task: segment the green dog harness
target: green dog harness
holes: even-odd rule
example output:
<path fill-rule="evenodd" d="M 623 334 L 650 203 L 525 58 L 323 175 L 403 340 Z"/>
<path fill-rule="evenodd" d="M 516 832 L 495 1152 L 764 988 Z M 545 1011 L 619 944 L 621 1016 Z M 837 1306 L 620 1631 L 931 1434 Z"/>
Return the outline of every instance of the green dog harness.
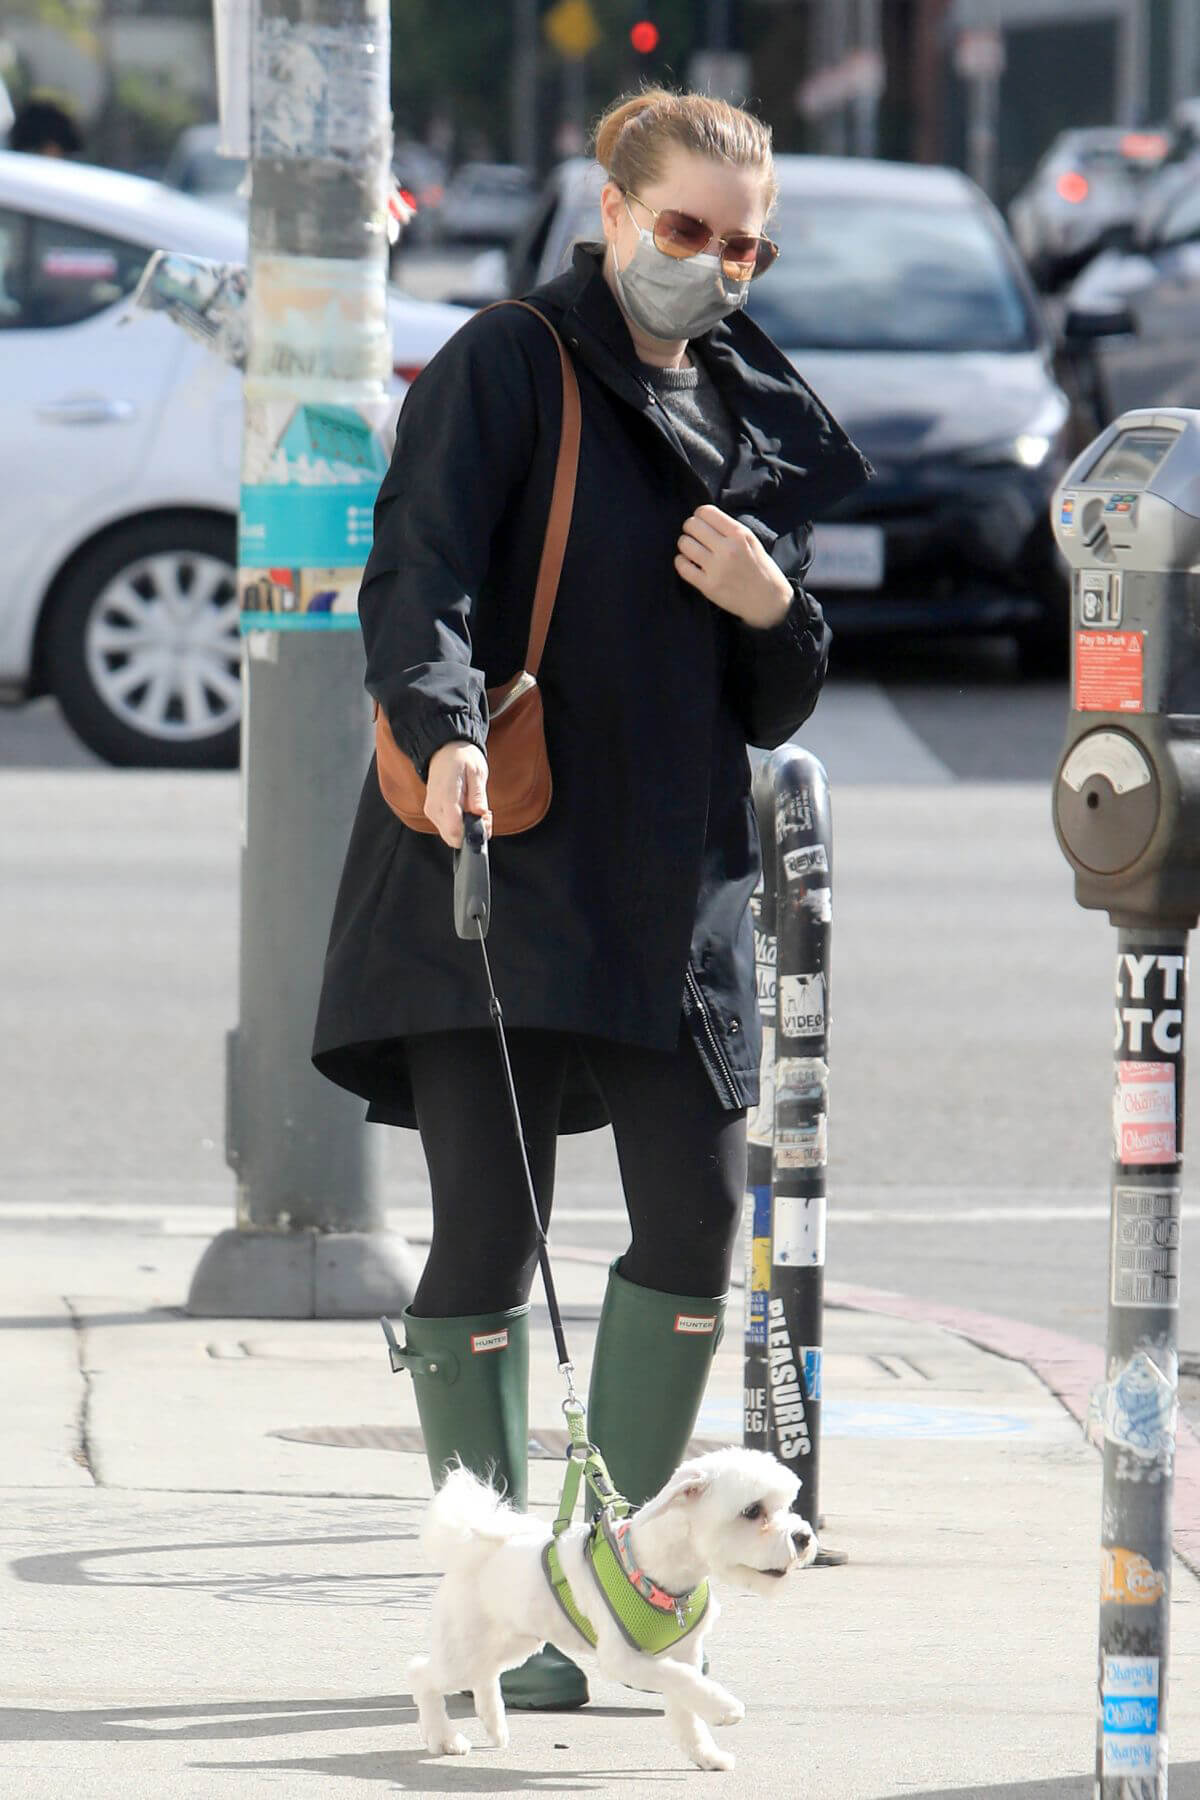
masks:
<path fill-rule="evenodd" d="M 582 1479 L 598 1502 L 598 1513 L 585 1544 L 585 1557 L 603 1599 L 625 1640 L 641 1652 L 657 1656 L 674 1647 L 694 1630 L 708 1611 L 709 1589 L 707 1580 L 682 1596 L 668 1593 L 637 1567 L 629 1540 L 630 1504 L 615 1490 L 600 1452 L 587 1440 L 583 1408 L 564 1406 L 570 1432 L 567 1471 L 559 1513 L 542 1559 L 548 1582 L 566 1618 L 593 1649 L 598 1641 L 595 1626 L 580 1606 L 562 1566 L 558 1539 L 571 1523 Z"/>

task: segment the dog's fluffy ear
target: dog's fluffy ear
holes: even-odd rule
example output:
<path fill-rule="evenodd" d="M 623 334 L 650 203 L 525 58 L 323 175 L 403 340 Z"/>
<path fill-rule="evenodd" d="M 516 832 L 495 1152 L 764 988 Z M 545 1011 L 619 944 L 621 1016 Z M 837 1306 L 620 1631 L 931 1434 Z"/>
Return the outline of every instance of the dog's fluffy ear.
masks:
<path fill-rule="evenodd" d="M 696 1463 L 692 1462 L 681 1465 L 665 1486 L 640 1509 L 642 1517 L 648 1517 L 660 1513 L 675 1505 L 694 1502 L 706 1493 L 711 1485 L 711 1475 Z"/>

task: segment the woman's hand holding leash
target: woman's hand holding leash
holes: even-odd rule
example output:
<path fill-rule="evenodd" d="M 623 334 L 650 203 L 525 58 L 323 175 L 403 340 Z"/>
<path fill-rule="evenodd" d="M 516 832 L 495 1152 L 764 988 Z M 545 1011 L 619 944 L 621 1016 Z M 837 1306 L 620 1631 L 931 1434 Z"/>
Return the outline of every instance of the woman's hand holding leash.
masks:
<path fill-rule="evenodd" d="M 488 766 L 484 753 L 473 743 L 456 740 L 442 746 L 430 759 L 424 811 L 446 844 L 457 849 L 464 844 L 463 816 L 466 811 L 481 817 L 487 837 L 492 835 L 492 818 L 487 799 Z"/>
<path fill-rule="evenodd" d="M 751 530 L 713 504 L 704 504 L 684 522 L 674 565 L 678 574 L 714 604 L 759 630 L 772 627 L 784 620 L 793 598 L 793 587 Z"/>

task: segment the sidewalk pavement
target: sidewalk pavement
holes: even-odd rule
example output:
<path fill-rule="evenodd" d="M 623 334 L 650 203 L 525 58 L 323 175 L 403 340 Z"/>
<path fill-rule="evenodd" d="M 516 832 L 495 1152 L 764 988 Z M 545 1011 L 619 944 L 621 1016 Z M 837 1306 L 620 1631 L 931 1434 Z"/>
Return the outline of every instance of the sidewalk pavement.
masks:
<path fill-rule="evenodd" d="M 429 1488 L 409 1378 L 392 1376 L 375 1323 L 191 1321 L 178 1308 L 204 1241 L 151 1226 L 7 1222 L 0 1215 L 0 1582 L 0 1795 L 5 1800 L 170 1800 L 466 1794 L 625 1795 L 648 1783 L 668 1793 L 753 1791 L 757 1800 L 1082 1800 L 1092 1792 L 1100 1463 L 1061 1401 L 1024 1362 L 990 1352 L 900 1299 L 849 1291 L 827 1312 L 823 1492 L 827 1542 L 851 1552 L 848 1566 L 796 1576 L 774 1604 L 727 1590 L 711 1650 L 715 1673 L 747 1701 L 747 1720 L 727 1735 L 739 1761 L 734 1776 L 700 1775 L 674 1749 L 654 1699 L 600 1682 L 583 1713 L 513 1716 L 511 1749 L 488 1750 L 476 1721 L 464 1726 L 477 1747 L 465 1761 L 431 1761 L 421 1747 L 402 1670 L 423 1639 L 433 1582 L 415 1539 Z M 1171 1722 L 1173 1800 L 1200 1796 L 1200 1586 L 1176 1561 Z M 556 1265 L 570 1345 L 586 1371 L 603 1285 L 604 1259 L 559 1254 Z M 736 1441 L 740 1431 L 740 1307 L 734 1305 L 698 1432 L 705 1441 Z M 562 1433 L 559 1384 L 544 1306 L 534 1311 L 532 1433 L 551 1448 Z M 541 1456 L 532 1463 L 533 1502 L 550 1511 L 562 1465 Z"/>

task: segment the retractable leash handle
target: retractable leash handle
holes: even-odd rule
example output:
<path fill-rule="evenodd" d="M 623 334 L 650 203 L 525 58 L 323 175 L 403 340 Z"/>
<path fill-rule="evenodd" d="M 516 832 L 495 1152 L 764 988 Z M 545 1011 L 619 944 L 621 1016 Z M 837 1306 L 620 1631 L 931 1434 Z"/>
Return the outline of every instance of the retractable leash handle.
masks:
<path fill-rule="evenodd" d="M 464 812 L 464 846 L 454 851 L 454 921 L 456 932 L 460 939 L 484 939 L 490 923 L 491 895 L 487 837 L 480 816 Z"/>

